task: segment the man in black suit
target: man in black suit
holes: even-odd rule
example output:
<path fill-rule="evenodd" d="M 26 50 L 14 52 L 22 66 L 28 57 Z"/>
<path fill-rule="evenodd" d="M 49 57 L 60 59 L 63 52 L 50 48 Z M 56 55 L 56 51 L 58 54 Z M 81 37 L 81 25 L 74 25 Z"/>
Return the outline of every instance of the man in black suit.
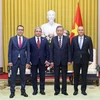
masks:
<path fill-rule="evenodd" d="M 32 74 L 32 79 L 33 91 L 34 89 L 33 95 L 36 95 L 38 93 L 38 89 L 37 76 L 37 70 L 39 70 L 40 80 L 40 93 L 43 95 L 45 95 L 45 91 L 44 93 L 45 87 L 45 64 L 47 64 L 49 60 L 49 47 L 48 42 L 46 38 L 41 37 L 42 33 L 42 31 L 40 27 L 36 27 L 34 31 L 35 35 L 34 37 L 30 38 L 29 43 L 30 41 L 30 60 L 32 64 L 31 70 Z"/>
<path fill-rule="evenodd" d="M 21 85 L 21 95 L 26 96 L 24 97 L 28 97 L 28 96 L 25 91 L 25 80 L 26 82 L 25 77 L 25 71 L 26 67 L 27 67 L 31 66 L 29 65 L 30 61 L 30 51 L 29 42 L 27 38 L 23 36 L 24 28 L 22 25 L 18 25 L 17 30 L 17 35 L 13 37 L 12 36 L 9 42 L 8 58 L 8 66 L 11 67 L 11 73 L 12 71 L 11 76 L 10 91 L 11 91 L 10 98 L 13 98 L 15 95 L 15 82 L 18 69 L 18 68 L 20 69 Z"/>
<path fill-rule="evenodd" d="M 80 69 L 82 70 L 81 77 L 82 75 L 81 80 L 82 78 L 81 88 L 81 92 L 83 95 L 87 95 L 86 91 L 87 83 L 87 75 L 88 65 L 92 63 L 93 59 L 93 46 L 92 41 L 90 37 L 85 35 L 84 33 L 84 29 L 83 26 L 79 26 L 78 29 L 78 36 L 73 37 L 71 45 L 71 51 L 73 64 L 74 74 L 74 91 L 73 95 L 77 95 L 78 93 L 78 84 L 80 73 Z"/>
<path fill-rule="evenodd" d="M 67 36 L 63 36 L 64 30 L 65 29 L 61 26 L 58 26 L 56 29 L 57 36 L 56 36 L 53 38 L 52 38 L 50 50 L 50 58 L 51 66 L 54 66 L 54 79 L 55 77 L 54 88 L 55 92 L 54 95 L 58 95 L 60 92 L 60 80 L 59 82 L 60 76 L 60 68 L 62 71 L 62 94 L 67 95 L 68 95 L 67 90 L 67 86 L 66 88 L 67 84 L 66 80 L 67 72 L 67 65 L 70 64 L 71 60 L 70 48 L 70 44 L 69 39 Z"/>

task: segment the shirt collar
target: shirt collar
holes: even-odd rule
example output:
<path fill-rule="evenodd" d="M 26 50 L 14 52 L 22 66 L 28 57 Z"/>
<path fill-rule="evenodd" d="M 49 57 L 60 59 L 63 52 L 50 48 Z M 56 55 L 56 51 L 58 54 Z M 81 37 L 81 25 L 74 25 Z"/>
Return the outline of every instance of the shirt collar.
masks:
<path fill-rule="evenodd" d="M 82 36 L 78 36 L 78 38 L 80 38 L 84 39 L 84 35 Z"/>
<path fill-rule="evenodd" d="M 62 40 L 63 36 L 60 37 L 59 35 L 58 38 L 59 40 L 61 38 Z"/>
<path fill-rule="evenodd" d="M 39 37 L 35 36 L 36 40 L 38 37 L 40 39 L 42 37 Z"/>
<path fill-rule="evenodd" d="M 20 38 L 18 37 L 23 38 L 23 36 L 20 36 L 17 35 L 18 40 Z"/>

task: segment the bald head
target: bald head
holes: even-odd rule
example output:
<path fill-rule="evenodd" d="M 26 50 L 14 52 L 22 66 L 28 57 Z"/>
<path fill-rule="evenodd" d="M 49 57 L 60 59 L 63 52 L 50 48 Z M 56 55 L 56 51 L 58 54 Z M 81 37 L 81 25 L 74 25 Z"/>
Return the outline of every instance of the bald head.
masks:
<path fill-rule="evenodd" d="M 84 27 L 83 26 L 79 26 L 78 29 L 78 34 L 79 36 L 83 36 L 84 34 Z"/>

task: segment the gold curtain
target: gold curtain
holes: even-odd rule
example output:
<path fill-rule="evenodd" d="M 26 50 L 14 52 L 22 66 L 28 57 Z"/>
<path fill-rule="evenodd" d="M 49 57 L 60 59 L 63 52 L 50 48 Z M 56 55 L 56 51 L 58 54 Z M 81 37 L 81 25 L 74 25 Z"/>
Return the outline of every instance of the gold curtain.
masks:
<path fill-rule="evenodd" d="M 29 38 L 33 36 L 34 35 L 33 30 L 35 27 L 40 26 L 48 21 L 47 18 L 47 11 L 52 9 L 53 10 L 56 12 L 56 17 L 55 22 L 59 23 L 64 26 L 64 28 L 70 31 L 71 32 L 73 22 L 74 22 L 75 13 L 76 13 L 77 4 L 78 2 L 80 3 L 80 7 L 82 16 L 83 24 L 85 29 L 86 35 L 92 36 L 91 37 L 93 41 L 94 48 L 98 49 L 97 48 L 97 29 L 98 25 L 97 20 L 97 14 L 98 10 L 97 9 L 98 4 L 98 0 L 2 0 L 3 9 L 2 9 L 3 14 L 2 15 L 3 21 L 2 25 L 3 23 L 3 68 L 4 72 L 7 72 L 8 56 L 8 45 L 10 37 L 16 35 L 16 29 L 17 25 L 22 24 L 24 27 L 25 28 L 24 35 L 25 36 Z"/>

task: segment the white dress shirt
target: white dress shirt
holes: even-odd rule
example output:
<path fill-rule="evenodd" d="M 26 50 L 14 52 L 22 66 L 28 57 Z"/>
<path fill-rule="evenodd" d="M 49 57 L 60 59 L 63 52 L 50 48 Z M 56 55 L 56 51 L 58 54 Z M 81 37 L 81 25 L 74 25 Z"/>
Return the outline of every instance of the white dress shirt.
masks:
<path fill-rule="evenodd" d="M 84 38 L 84 36 L 78 36 L 78 41 L 80 48 L 81 49 L 82 49 Z"/>
<path fill-rule="evenodd" d="M 19 36 L 17 34 L 18 46 L 19 44 L 19 37 L 21 38 L 21 42 L 23 45 L 23 36 Z"/>
<path fill-rule="evenodd" d="M 62 48 L 63 36 L 59 37 L 61 36 L 58 36 L 58 43 L 61 39 L 61 46 Z"/>
<path fill-rule="evenodd" d="M 41 37 L 40 37 L 35 36 L 36 44 L 38 40 L 39 37 L 39 42 L 41 43 Z"/>

